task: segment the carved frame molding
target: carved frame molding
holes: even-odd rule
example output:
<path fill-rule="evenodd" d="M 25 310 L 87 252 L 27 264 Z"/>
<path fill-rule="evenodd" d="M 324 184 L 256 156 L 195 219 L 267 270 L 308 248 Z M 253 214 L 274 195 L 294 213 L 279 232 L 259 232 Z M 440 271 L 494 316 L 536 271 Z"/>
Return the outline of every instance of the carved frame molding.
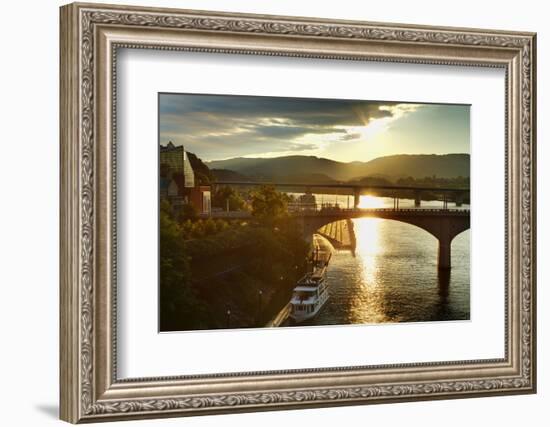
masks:
<path fill-rule="evenodd" d="M 71 4 L 61 8 L 61 257 L 61 419 L 76 422 L 304 407 L 477 396 L 506 393 L 533 393 L 536 387 L 535 294 L 535 34 L 327 20 L 84 4 Z M 506 68 L 507 205 L 506 338 L 504 359 L 288 371 L 165 378 L 148 378 L 125 381 L 116 379 L 116 188 L 113 177 L 116 169 L 115 135 L 116 127 L 116 50 L 121 47 L 361 60 L 495 67 Z M 290 379 L 299 386 L 291 387 L 283 385 Z"/>

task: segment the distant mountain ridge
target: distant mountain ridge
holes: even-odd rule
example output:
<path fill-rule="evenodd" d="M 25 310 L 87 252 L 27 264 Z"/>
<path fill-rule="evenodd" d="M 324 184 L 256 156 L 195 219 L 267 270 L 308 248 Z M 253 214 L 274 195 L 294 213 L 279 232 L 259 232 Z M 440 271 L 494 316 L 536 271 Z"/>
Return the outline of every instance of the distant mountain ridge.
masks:
<path fill-rule="evenodd" d="M 365 162 L 356 161 L 347 163 L 311 156 L 287 156 L 275 158 L 236 158 L 205 163 L 211 169 L 230 171 L 256 181 L 267 181 L 275 179 L 281 180 L 285 179 L 297 182 L 299 177 L 305 182 L 320 182 L 320 179 L 342 181 L 356 180 L 371 176 L 384 177 L 391 180 L 408 177 L 421 178 L 435 176 L 441 178 L 470 177 L 470 154 L 418 155 L 410 155 L 402 154 L 381 157 Z M 229 176 L 228 171 L 223 174 Z"/>

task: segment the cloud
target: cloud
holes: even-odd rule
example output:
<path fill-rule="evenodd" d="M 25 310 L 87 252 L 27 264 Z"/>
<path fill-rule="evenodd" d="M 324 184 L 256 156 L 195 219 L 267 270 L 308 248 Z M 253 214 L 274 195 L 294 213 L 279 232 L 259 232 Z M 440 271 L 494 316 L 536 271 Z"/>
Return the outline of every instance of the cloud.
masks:
<path fill-rule="evenodd" d="M 362 134 L 358 132 L 347 132 L 338 139 L 341 141 L 347 141 L 360 139 L 362 136 Z"/>
<path fill-rule="evenodd" d="M 405 104 L 351 100 L 312 99 L 268 97 L 180 94 L 161 94 L 159 103 L 161 143 L 165 143 L 170 140 L 177 144 L 181 144 L 206 159 L 224 158 L 266 153 L 310 151 L 326 146 L 327 141 L 339 142 L 360 139 L 362 134 L 355 129 L 367 127 L 376 120 L 401 116 L 413 110 Z"/>

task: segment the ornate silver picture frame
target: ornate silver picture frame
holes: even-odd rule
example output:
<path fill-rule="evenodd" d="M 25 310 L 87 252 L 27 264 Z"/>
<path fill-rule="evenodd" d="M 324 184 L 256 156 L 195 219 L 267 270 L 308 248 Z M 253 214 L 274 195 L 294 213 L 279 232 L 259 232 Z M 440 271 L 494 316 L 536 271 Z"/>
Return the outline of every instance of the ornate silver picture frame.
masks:
<path fill-rule="evenodd" d="M 536 392 L 536 239 L 535 126 L 536 36 L 532 33 L 313 19 L 75 3 L 61 7 L 60 66 L 61 203 L 60 208 L 60 417 L 71 423 L 284 409 L 531 393 Z M 333 367 L 166 377 L 120 379 L 117 374 L 117 302 L 116 117 L 117 51 L 123 48 L 311 58 L 499 68 L 506 74 L 502 95 L 505 100 L 505 219 L 504 326 L 503 358 L 438 362 Z"/>

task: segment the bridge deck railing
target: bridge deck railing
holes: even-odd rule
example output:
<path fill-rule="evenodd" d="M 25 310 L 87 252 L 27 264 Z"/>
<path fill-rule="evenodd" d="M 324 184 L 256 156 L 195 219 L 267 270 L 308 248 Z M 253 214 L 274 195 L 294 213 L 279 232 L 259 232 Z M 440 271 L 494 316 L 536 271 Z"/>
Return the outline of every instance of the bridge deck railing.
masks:
<path fill-rule="evenodd" d="M 293 210 L 288 212 L 293 217 L 314 216 L 341 216 L 345 217 L 368 214 L 381 214 L 408 215 L 429 215 L 440 214 L 449 215 L 466 216 L 470 214 L 469 209 L 453 209 L 431 208 L 345 208 L 327 208 L 319 210 L 311 209 Z M 253 215 L 247 211 L 214 211 L 209 214 L 202 214 L 201 217 L 205 218 L 210 217 L 224 219 L 232 219 L 249 218 Z"/>
<path fill-rule="evenodd" d="M 422 208 L 325 208 L 327 209 L 313 210 L 297 210 L 289 212 L 292 215 L 296 215 L 300 216 L 305 214 L 318 215 L 336 215 L 376 213 L 391 213 L 412 214 L 416 214 L 420 215 L 425 214 L 434 214 L 434 213 L 450 215 L 469 215 L 469 209 Z"/>

